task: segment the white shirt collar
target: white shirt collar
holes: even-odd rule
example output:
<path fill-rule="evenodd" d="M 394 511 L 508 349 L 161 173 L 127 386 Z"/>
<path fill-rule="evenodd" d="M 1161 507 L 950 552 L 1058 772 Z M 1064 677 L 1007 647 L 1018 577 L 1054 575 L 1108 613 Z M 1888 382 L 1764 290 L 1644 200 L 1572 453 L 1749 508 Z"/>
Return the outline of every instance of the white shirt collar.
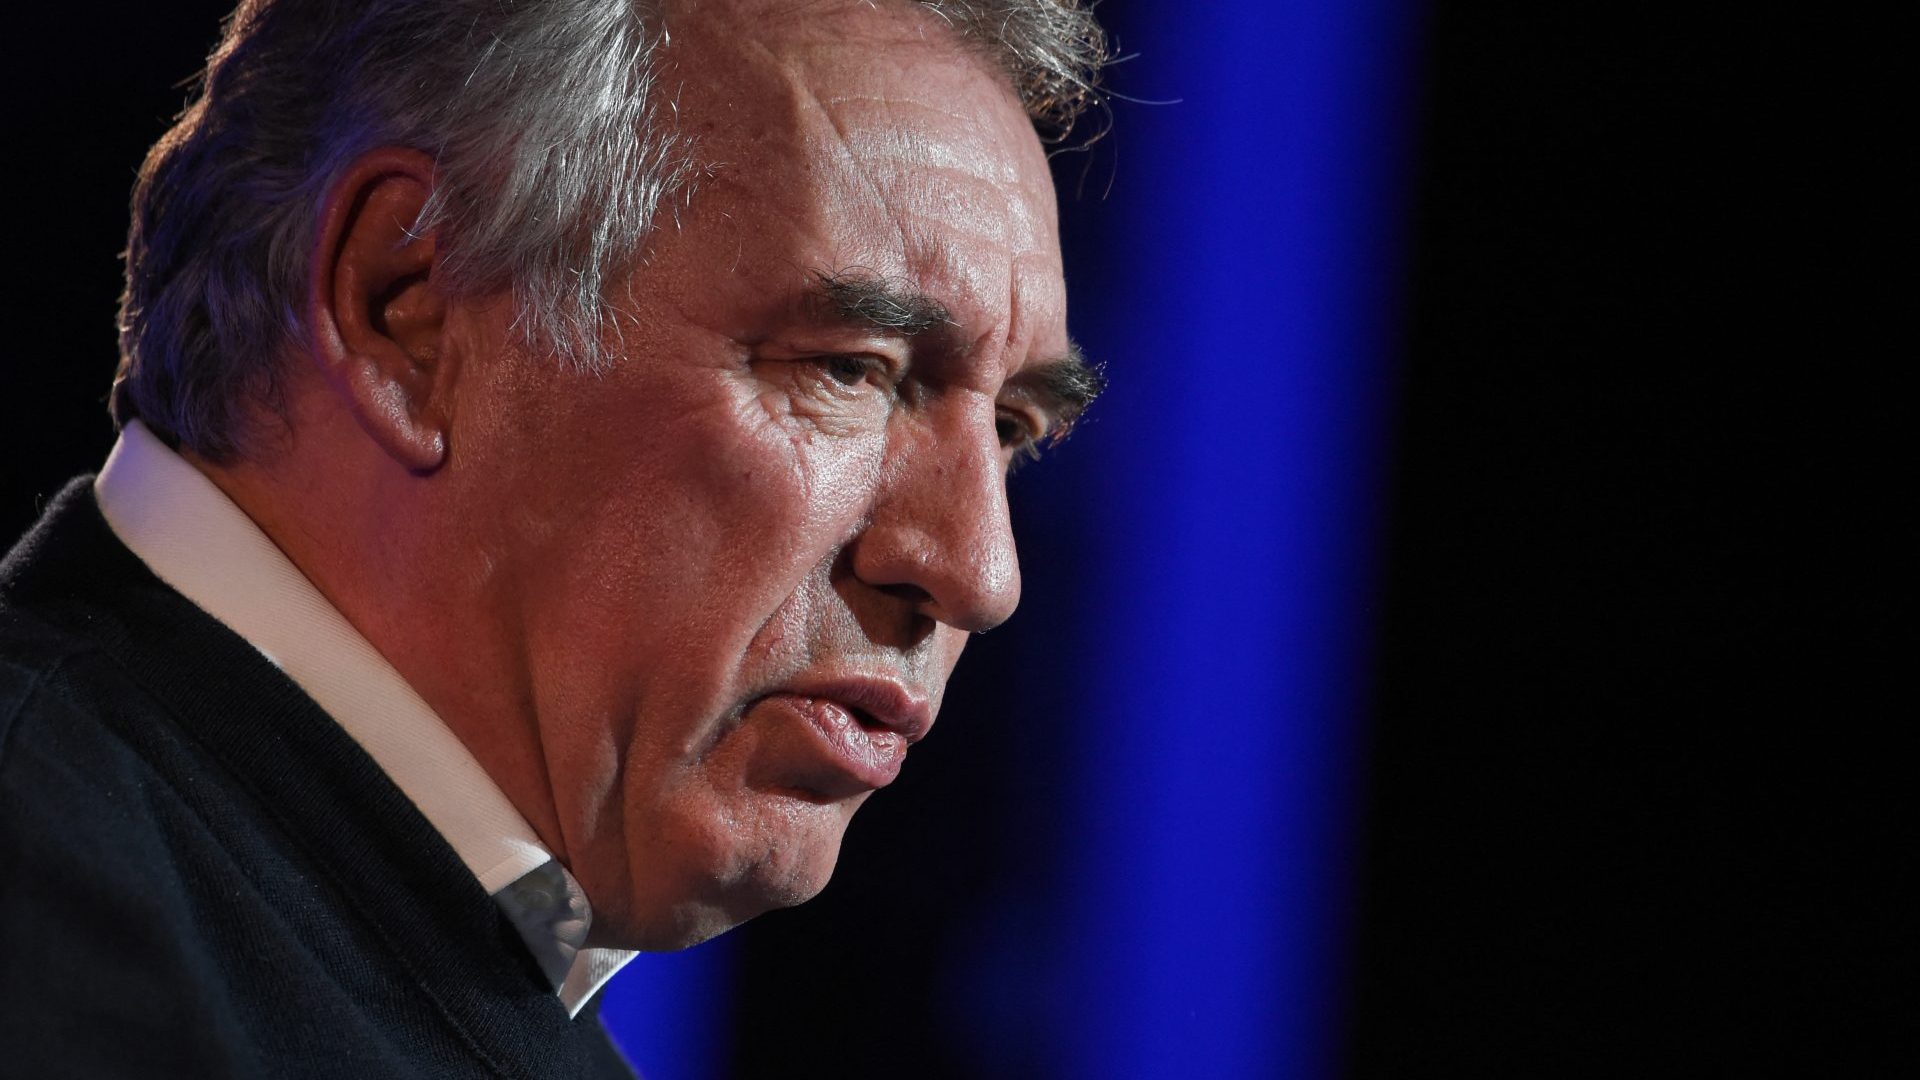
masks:
<path fill-rule="evenodd" d="M 552 859 L 537 835 L 463 743 L 374 648 L 241 510 L 207 477 L 135 421 L 127 424 L 94 484 L 97 500 L 112 531 L 163 581 L 242 637 L 282 670 L 354 738 L 439 831 L 491 896 Z M 584 949 L 575 957 L 557 991 L 571 1016 L 635 954 L 624 950 Z"/>

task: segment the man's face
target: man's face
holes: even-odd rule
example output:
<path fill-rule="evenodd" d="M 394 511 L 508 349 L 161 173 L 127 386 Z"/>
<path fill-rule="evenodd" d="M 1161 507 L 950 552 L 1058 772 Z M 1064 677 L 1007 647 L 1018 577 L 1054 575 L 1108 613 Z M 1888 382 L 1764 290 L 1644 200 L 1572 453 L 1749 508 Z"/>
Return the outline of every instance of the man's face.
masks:
<path fill-rule="evenodd" d="M 476 493 L 471 542 L 485 550 L 486 633 L 509 643 L 552 804 L 547 836 L 594 899 L 596 941 L 662 948 L 688 944 L 824 887 L 852 813 L 896 772 L 909 744 L 925 734 L 968 634 L 1005 620 L 1018 602 L 1019 575 L 1003 486 L 1011 455 L 1060 421 L 1045 373 L 1070 353 L 1051 183 L 1042 151 L 1005 79 L 914 5 L 844 1 L 780 13 L 705 4 L 668 19 L 673 38 L 661 83 L 709 173 L 663 216 L 646 258 L 615 296 L 624 335 L 618 367 L 597 378 L 506 349 L 480 367 L 452 442 L 455 479 Z"/>

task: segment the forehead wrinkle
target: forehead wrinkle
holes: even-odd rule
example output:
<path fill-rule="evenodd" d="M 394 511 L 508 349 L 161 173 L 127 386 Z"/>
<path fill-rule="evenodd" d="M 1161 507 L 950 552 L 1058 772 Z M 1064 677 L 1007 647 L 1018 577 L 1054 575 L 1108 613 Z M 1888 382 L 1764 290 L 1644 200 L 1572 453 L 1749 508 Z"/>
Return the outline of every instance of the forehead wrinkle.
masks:
<path fill-rule="evenodd" d="M 982 337 L 994 371 L 1007 372 L 1026 359 L 1010 348 L 1029 339 L 1059 346 L 1058 254 L 1052 227 L 1052 186 L 1047 180 L 1043 154 L 1011 87 L 972 55 L 951 50 L 912 31 L 924 29 L 888 20 L 906 31 L 864 35 L 860 46 L 826 34 L 827 24 L 796 24 L 797 34 L 769 32 L 764 24 L 709 25 L 709 44 L 738 59 L 731 81 L 742 91 L 761 96 L 769 123 L 732 154 L 744 161 L 769 155 L 805 164 L 780 183 L 747 171 L 742 195 L 764 205 L 770 197 L 813 242 L 802 259 L 819 270 L 867 269 L 942 301 L 961 325 L 957 338 Z M 891 42 L 876 58 L 865 51 Z"/>
<path fill-rule="evenodd" d="M 1038 243 L 1049 215 L 1021 187 L 1021 163 L 1015 147 L 1032 138 L 1030 129 L 1009 130 L 987 110 L 959 111 L 937 107 L 914 97 L 891 98 L 874 95 L 846 95 L 819 100 L 834 118 L 842 143 L 856 159 L 871 163 L 867 169 L 893 164 L 891 187 L 908 186 L 897 200 L 903 213 L 922 213 L 933 202 L 943 203 L 950 213 L 941 223 L 962 229 L 988 218 L 976 211 L 988 194 L 1005 213 L 1007 227 L 997 239 L 1010 248 Z M 922 126 L 890 119 L 885 123 L 859 124 L 867 107 L 891 108 L 940 122 Z M 919 131 L 941 130 L 942 138 L 925 138 Z M 853 123 L 838 119 L 847 114 Z M 974 229 L 973 235 L 991 235 Z"/>
<path fill-rule="evenodd" d="M 842 167 L 841 172 L 857 178 L 874 207 L 885 208 L 889 206 L 878 179 L 855 152 L 850 134 L 840 119 L 814 91 L 798 67 L 787 66 L 785 79 L 802 144 L 812 144 L 829 150 Z M 905 223 L 895 215 L 886 214 L 898 244 L 897 249 L 903 256 L 907 246 Z M 824 199 L 816 203 L 816 216 L 824 214 L 846 215 L 850 208 L 826 206 Z M 823 125 L 819 123 L 807 124 L 802 118 L 809 112 L 834 133 L 831 140 L 819 139 L 817 135 Z M 832 186 L 821 177 L 813 181 L 831 193 Z"/>
<path fill-rule="evenodd" d="M 991 311 L 985 298 L 999 293 L 1008 274 L 994 270 L 1013 260 L 983 260 L 961 254 L 955 241 L 970 239 L 1004 256 L 1011 256 L 1016 245 L 1005 229 L 982 228 L 974 223 L 1002 217 L 1029 242 L 1034 241 L 1033 213 L 1009 192 L 1014 182 L 999 183 L 976 168 L 963 168 L 960 154 L 944 154 L 955 163 L 935 165 L 929 149 L 941 141 L 914 136 L 885 124 L 854 128 L 830 104 L 838 99 L 868 102 L 913 101 L 872 96 L 822 98 L 792 71 L 793 106 L 815 114 L 817 121 L 802 138 L 825 150 L 828 140 L 817 137 L 824 130 L 832 130 L 831 152 L 844 171 L 856 177 L 873 216 L 861 215 L 862 222 L 884 217 L 893 245 L 892 251 L 913 290 L 939 298 L 959 326 L 978 325 L 989 338 L 1005 331 L 1009 314 Z M 957 190 L 965 185 L 991 194 L 1002 215 L 977 213 L 981 201 Z M 1015 165 L 995 146 L 982 146 L 980 157 L 1000 161 L 1004 173 L 1017 176 Z M 842 261 L 867 256 L 869 252 L 835 252 Z M 935 195 L 948 212 L 936 212 L 926 203 Z M 901 185 L 911 189 L 905 194 L 891 190 Z M 952 183 L 924 183 L 931 177 Z M 926 110 L 938 116 L 951 116 L 940 110 Z M 875 152 L 863 157 L 862 148 Z"/>
<path fill-rule="evenodd" d="M 966 138 L 951 137 L 941 140 L 912 139 L 908 136 L 909 124 L 891 123 L 869 126 L 863 131 L 848 133 L 848 142 L 859 150 L 873 150 L 877 157 L 906 160 L 919 169 L 928 167 L 965 172 L 974 176 L 985 176 L 982 166 L 998 165 L 990 179 L 1006 186 L 1018 183 L 1018 166 L 1011 156 L 997 153 L 1009 133 L 987 122 L 978 110 L 964 113 L 941 108 L 914 97 L 891 97 L 848 94 L 819 99 L 823 108 L 850 113 L 908 111 L 951 123 L 928 126 L 950 132 L 965 132 Z"/>
<path fill-rule="evenodd" d="M 1011 260 L 1018 257 L 1015 253 L 1041 246 L 1043 240 L 1032 216 L 1008 204 L 1003 215 L 983 214 L 980 209 L 987 204 L 986 198 L 959 190 L 965 185 L 935 185 L 918 189 L 897 212 L 904 224 L 928 226 L 922 231 L 945 233 L 949 241 L 971 239 L 988 246 Z"/>

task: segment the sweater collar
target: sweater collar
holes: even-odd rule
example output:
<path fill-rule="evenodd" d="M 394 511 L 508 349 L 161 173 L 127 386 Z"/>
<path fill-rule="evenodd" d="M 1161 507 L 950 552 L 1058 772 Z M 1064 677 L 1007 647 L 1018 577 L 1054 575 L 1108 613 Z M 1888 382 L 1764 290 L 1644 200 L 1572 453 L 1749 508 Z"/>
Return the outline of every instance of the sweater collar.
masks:
<path fill-rule="evenodd" d="M 291 679 L 349 734 L 408 797 L 510 917 L 571 1016 L 635 954 L 622 950 L 580 949 L 592 913 L 585 895 L 459 738 L 247 515 L 201 472 L 134 420 L 122 432 L 94 486 L 100 509 L 112 531 L 158 578 L 240 636 Z"/>

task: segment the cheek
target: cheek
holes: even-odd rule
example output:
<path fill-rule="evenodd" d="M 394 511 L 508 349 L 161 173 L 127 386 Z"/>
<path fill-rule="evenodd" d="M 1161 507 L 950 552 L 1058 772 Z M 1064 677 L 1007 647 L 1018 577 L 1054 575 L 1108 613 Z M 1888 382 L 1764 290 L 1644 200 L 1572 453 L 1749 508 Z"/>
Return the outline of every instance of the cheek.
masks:
<path fill-rule="evenodd" d="M 729 608 L 747 599 L 741 592 L 786 587 L 763 599 L 767 616 L 804 573 L 852 533 L 872 489 L 882 457 L 883 433 L 828 436 L 796 417 L 776 414 L 748 388 L 723 384 L 704 396 L 704 405 L 634 420 L 631 425 L 661 433 L 656 438 L 637 430 L 623 459 L 603 463 L 606 482 L 593 502 L 595 543 L 621 580 L 654 583 L 642 600 L 651 608 L 710 607 L 730 596 Z"/>
<path fill-rule="evenodd" d="M 792 520 L 839 543 L 846 539 L 864 514 L 879 479 L 887 438 L 884 408 L 865 410 L 866 415 L 823 416 L 795 401 L 792 393 L 779 389 L 764 389 L 754 397 L 751 421 L 741 426 L 750 432 L 740 445 L 740 457 L 749 463 L 745 477 L 751 477 L 757 464 L 779 477 L 779 490 L 768 492 L 765 502 L 790 504 Z"/>
<path fill-rule="evenodd" d="M 756 653 L 790 651 L 833 598 L 818 572 L 859 526 L 883 460 L 884 432 L 831 436 L 768 410 L 753 392 L 709 393 L 702 407 L 681 409 L 675 417 L 635 416 L 624 456 L 601 451 L 588 467 L 601 470 L 602 482 L 574 496 L 575 504 L 546 513 L 542 542 L 529 546 L 527 598 L 533 606 L 531 632 L 545 672 L 566 675 L 567 686 L 546 685 L 546 693 L 573 696 L 572 707 L 604 715 L 671 698 L 676 708 L 708 717 L 725 705 Z M 667 434 L 648 443 L 646 430 Z"/>

